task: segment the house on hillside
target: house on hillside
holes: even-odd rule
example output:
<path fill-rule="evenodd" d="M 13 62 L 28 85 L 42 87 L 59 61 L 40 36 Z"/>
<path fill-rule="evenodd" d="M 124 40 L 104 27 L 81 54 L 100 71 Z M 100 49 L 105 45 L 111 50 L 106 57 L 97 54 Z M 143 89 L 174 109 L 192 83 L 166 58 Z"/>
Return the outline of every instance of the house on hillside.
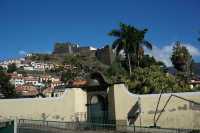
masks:
<path fill-rule="evenodd" d="M 23 66 L 24 70 L 29 71 L 33 71 L 34 69 L 34 67 L 27 64 L 25 66 L 24 64 L 24 68 Z"/>
<path fill-rule="evenodd" d="M 22 66 L 22 62 L 26 59 L 23 58 L 19 58 L 21 59 L 13 59 L 7 60 L 0 62 L 0 66 L 2 66 L 2 67 L 7 69 L 9 64 L 15 64 L 17 68 L 20 68 Z"/>
<path fill-rule="evenodd" d="M 33 61 L 30 63 L 32 67 L 33 67 L 35 71 L 41 71 L 50 70 L 55 68 L 55 65 L 52 63 L 50 63 L 38 62 Z"/>
<path fill-rule="evenodd" d="M 42 94 L 46 97 L 53 97 L 53 94 L 54 88 L 49 87 L 45 89 L 42 91 Z"/>
<path fill-rule="evenodd" d="M 42 75 L 39 77 L 39 81 L 42 82 L 42 83 L 51 81 L 51 77 L 52 79 L 51 75 Z"/>
<path fill-rule="evenodd" d="M 12 77 L 10 81 L 12 85 L 13 84 L 16 88 L 16 86 L 24 85 L 25 83 L 24 78 L 22 77 L 13 77 L 13 79 Z"/>
<path fill-rule="evenodd" d="M 55 76 L 52 76 L 50 80 L 52 81 L 50 82 L 59 82 L 60 80 L 60 78 Z"/>
<path fill-rule="evenodd" d="M 191 89 L 195 88 L 200 87 L 200 79 L 192 79 L 194 80 L 190 80 L 189 85 L 190 83 L 190 87 Z"/>
<path fill-rule="evenodd" d="M 64 84 L 60 81 L 52 81 L 51 84 L 51 88 L 54 88 L 58 86 L 59 86 Z"/>
<path fill-rule="evenodd" d="M 23 85 L 17 86 L 16 89 L 16 93 L 22 96 L 29 97 L 34 97 L 39 94 L 39 92 L 37 88 L 31 84 L 25 84 Z"/>
<path fill-rule="evenodd" d="M 39 84 L 39 77 L 27 76 L 29 77 L 24 77 L 25 83 L 26 84 L 31 84 L 35 86 L 38 86 Z"/>
<path fill-rule="evenodd" d="M 47 70 L 51 70 L 55 68 L 55 65 L 52 63 L 45 63 L 44 65 L 44 69 Z"/>
<path fill-rule="evenodd" d="M 54 87 L 52 95 L 54 97 L 59 97 L 63 95 L 66 89 L 66 86 L 65 85 L 62 85 Z"/>
<path fill-rule="evenodd" d="M 24 77 L 23 78 L 22 74 L 12 73 L 8 74 L 7 72 L 7 77 L 8 75 L 11 79 L 10 78 L 10 83 L 14 85 L 15 87 L 20 85 L 24 85 L 25 84 Z"/>
<path fill-rule="evenodd" d="M 87 85 L 88 81 L 86 80 L 74 80 L 69 82 L 69 86 L 77 87 L 81 87 Z"/>

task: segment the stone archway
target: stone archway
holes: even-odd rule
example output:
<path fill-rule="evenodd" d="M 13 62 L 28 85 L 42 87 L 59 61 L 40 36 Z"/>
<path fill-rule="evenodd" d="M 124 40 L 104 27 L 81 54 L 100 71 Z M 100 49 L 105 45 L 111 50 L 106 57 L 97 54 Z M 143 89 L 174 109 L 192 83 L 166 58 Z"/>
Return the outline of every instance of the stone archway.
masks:
<path fill-rule="evenodd" d="M 93 72 L 95 73 L 91 73 L 88 78 L 88 85 L 85 87 L 83 88 L 86 90 L 87 94 L 87 116 L 88 122 L 97 123 L 107 123 L 108 119 L 108 88 L 109 84 L 105 81 L 105 79 L 102 74 L 98 72 Z"/>

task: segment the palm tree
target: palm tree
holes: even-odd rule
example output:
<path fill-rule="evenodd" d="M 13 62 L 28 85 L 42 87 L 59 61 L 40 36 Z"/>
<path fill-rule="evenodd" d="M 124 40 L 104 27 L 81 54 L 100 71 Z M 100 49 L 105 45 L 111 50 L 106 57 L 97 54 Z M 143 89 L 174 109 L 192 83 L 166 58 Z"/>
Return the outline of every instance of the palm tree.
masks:
<path fill-rule="evenodd" d="M 113 49 L 117 49 L 116 50 L 117 55 L 123 50 L 125 54 L 127 60 L 128 60 L 130 76 L 132 72 L 131 69 L 132 69 L 131 62 L 131 57 L 136 57 L 137 63 L 138 68 L 139 66 L 140 60 L 144 53 L 143 46 L 145 46 L 149 49 L 152 49 L 152 46 L 148 41 L 144 40 L 145 33 L 147 32 L 147 29 L 141 30 L 139 30 L 134 27 L 133 26 L 121 23 L 120 24 L 120 29 L 115 29 L 110 32 L 109 35 L 116 37 L 118 38 L 113 42 L 112 48 L 113 46 Z"/>

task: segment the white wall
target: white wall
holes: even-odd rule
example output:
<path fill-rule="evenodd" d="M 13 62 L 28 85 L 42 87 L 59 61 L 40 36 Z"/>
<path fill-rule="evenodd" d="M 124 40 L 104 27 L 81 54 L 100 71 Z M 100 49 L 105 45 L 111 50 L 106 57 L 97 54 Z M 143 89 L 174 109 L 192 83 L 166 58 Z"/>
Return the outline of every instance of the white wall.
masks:
<path fill-rule="evenodd" d="M 18 118 L 31 119 L 40 119 L 40 120 L 44 119 L 48 120 L 65 121 L 73 121 L 72 117 L 75 113 L 80 112 L 86 112 L 86 92 L 79 88 L 73 88 L 67 90 L 62 97 L 52 98 L 36 98 L 16 99 L 1 99 L 0 102 L 0 119 L 7 119 L 11 118 L 11 119 L 16 117 Z"/>
<path fill-rule="evenodd" d="M 123 84 L 116 84 L 118 85 L 114 85 L 114 92 L 115 108 L 116 120 L 117 120 L 119 124 L 126 124 L 128 120 L 128 114 L 130 110 L 135 104 L 138 99 L 139 99 L 141 107 L 141 113 L 137 119 L 135 124 L 138 126 L 153 126 L 153 123 L 154 113 L 156 109 L 157 101 L 158 103 L 159 94 L 145 95 L 137 95 L 131 94 Z M 157 125 L 162 127 L 171 128 L 200 128 L 200 105 L 190 103 L 190 102 L 179 99 L 175 97 L 172 97 L 172 98 L 167 105 L 165 110 L 158 121 Z M 174 95 L 177 95 L 190 100 L 200 103 L 200 92 L 186 92 L 184 93 L 174 93 Z M 160 104 L 158 109 L 159 113 L 164 106 L 167 100 L 171 94 L 163 94 L 160 103 Z"/>

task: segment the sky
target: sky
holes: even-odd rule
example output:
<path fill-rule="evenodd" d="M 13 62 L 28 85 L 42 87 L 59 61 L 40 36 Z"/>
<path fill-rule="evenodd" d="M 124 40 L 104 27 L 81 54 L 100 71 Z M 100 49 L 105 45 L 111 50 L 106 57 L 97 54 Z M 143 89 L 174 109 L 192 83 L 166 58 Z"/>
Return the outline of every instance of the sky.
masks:
<path fill-rule="evenodd" d="M 78 43 L 82 46 L 92 46 L 100 48 L 107 44 L 112 44 L 112 42 L 115 38 L 109 36 L 108 32 L 119 27 L 119 22 L 130 24 L 140 29 L 147 28 L 148 30 L 145 39 L 150 41 L 155 48 L 151 51 L 146 51 L 157 59 L 164 61 L 167 65 L 171 65 L 169 59 L 173 45 L 175 41 L 181 41 L 190 51 L 196 61 L 200 62 L 200 42 L 196 41 L 200 34 L 200 0 L 120 0 L 0 0 L 0 60 L 19 57 L 30 52 L 37 52 L 48 53 L 52 52 L 53 48 L 55 42 L 68 42 Z"/>

